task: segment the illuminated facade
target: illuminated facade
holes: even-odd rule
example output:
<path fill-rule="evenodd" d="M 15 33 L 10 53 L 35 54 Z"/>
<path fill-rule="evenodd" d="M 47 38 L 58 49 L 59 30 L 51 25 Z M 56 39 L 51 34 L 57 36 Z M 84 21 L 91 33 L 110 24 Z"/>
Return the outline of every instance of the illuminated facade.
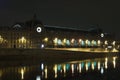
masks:
<path fill-rule="evenodd" d="M 54 26 L 42 25 L 44 24 L 40 21 L 36 19 L 36 17 L 32 18 L 34 19 L 24 22 L 20 23 L 16 23 L 10 27 L 1 27 L 0 32 L 0 47 L 3 48 L 35 48 L 52 47 L 101 47 L 101 45 L 103 46 L 108 45 L 108 41 L 106 40 L 110 40 L 112 39 L 111 35 L 110 37 L 105 35 L 106 34 L 102 33 L 102 30 L 100 29 L 82 30 L 78 29 L 65 27 Z M 114 40 L 113 45 L 115 45 L 115 41 Z"/>

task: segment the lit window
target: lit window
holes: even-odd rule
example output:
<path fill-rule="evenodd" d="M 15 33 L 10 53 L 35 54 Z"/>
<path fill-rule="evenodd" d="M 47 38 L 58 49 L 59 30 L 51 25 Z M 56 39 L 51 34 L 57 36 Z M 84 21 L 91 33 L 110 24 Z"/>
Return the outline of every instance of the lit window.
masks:
<path fill-rule="evenodd" d="M 100 46 L 101 42 L 99 39 L 97 43 L 98 43 L 98 46 Z"/>
<path fill-rule="evenodd" d="M 58 45 L 62 45 L 62 42 L 59 38 L 58 41 Z"/>
<path fill-rule="evenodd" d="M 85 42 L 82 40 L 81 45 L 84 46 L 85 46 Z"/>
<path fill-rule="evenodd" d="M 108 45 L 108 41 L 107 40 L 103 43 L 106 45 Z"/>
<path fill-rule="evenodd" d="M 59 38 L 55 38 L 54 41 L 55 45 L 57 43 L 58 39 Z"/>
<path fill-rule="evenodd" d="M 67 45 L 70 45 L 70 41 L 68 39 L 66 42 Z"/>
<path fill-rule="evenodd" d="M 75 39 L 73 39 L 72 38 L 71 43 L 74 43 Z"/>

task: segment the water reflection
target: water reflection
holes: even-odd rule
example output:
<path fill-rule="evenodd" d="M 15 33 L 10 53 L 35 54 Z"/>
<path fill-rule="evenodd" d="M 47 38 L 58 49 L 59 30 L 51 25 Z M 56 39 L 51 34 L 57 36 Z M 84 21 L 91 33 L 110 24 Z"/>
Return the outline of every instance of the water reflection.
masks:
<path fill-rule="evenodd" d="M 23 69 L 21 69 L 21 79 L 24 79 L 24 74 L 25 70 Z"/>
<path fill-rule="evenodd" d="M 113 66 L 115 69 L 116 65 L 116 58 L 118 57 L 113 57 Z"/>
<path fill-rule="evenodd" d="M 98 70 L 100 70 L 100 65 L 101 65 L 100 61 L 98 61 Z"/>
<path fill-rule="evenodd" d="M 57 78 L 57 65 L 55 64 L 54 66 L 55 78 Z"/>
<path fill-rule="evenodd" d="M 100 71 L 102 75 L 104 73 L 104 69 L 105 68 L 101 67 L 101 71 Z"/>
<path fill-rule="evenodd" d="M 27 80 L 31 78 L 34 79 L 38 80 L 45 79 L 49 79 L 47 80 L 51 79 L 65 77 L 69 76 L 73 76 L 77 74 L 81 74 L 87 72 L 93 71 L 97 71 L 101 73 L 101 74 L 105 74 L 103 73 L 106 71 L 104 70 L 109 68 L 109 66 L 113 66 L 111 67 L 116 68 L 116 61 L 117 57 L 105 57 L 107 58 L 102 58 L 92 59 L 86 60 L 74 61 L 58 64 L 52 64 L 46 65 L 48 64 L 41 63 L 37 65 L 34 65 L 30 64 L 32 65 L 19 66 L 3 67 L 0 68 L 0 79 L 3 80 L 16 80 L 14 79 L 21 80 Z M 9 77 L 11 78 L 6 78 Z"/>
<path fill-rule="evenodd" d="M 38 76 L 37 75 L 36 80 L 41 80 L 41 78 L 42 77 Z"/>
<path fill-rule="evenodd" d="M 47 80 L 47 65 L 45 68 L 45 77 Z"/>

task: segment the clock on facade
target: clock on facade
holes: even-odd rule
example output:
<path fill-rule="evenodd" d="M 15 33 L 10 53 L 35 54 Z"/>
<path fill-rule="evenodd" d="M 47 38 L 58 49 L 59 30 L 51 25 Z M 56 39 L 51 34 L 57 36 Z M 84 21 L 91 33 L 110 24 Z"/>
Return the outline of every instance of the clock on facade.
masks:
<path fill-rule="evenodd" d="M 36 30 L 39 34 L 42 30 L 42 28 L 41 27 L 37 27 Z"/>

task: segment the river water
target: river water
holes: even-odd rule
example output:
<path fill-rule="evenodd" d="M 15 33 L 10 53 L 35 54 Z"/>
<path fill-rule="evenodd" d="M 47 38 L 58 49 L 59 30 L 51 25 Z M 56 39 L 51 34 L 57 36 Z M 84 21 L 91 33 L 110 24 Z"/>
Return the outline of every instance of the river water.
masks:
<path fill-rule="evenodd" d="M 25 61 L 24 62 L 18 61 L 0 61 L 0 80 L 120 80 L 119 78 L 120 74 L 120 60 L 119 56 L 114 56 L 110 57 L 100 58 L 91 59 L 81 60 L 71 61 L 67 61 L 56 63 L 40 61 L 35 62 L 31 60 Z"/>

